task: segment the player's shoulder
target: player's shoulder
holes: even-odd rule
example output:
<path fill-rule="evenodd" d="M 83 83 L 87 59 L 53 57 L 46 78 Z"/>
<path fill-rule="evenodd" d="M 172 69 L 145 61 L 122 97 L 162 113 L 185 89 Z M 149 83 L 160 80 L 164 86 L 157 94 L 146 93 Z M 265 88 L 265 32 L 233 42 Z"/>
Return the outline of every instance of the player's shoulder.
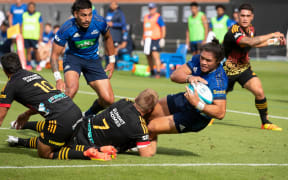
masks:
<path fill-rule="evenodd" d="M 60 28 L 58 32 L 62 34 L 70 34 L 68 33 L 72 30 L 70 29 L 74 29 L 76 25 L 75 22 L 75 18 L 70 18 L 72 19 L 69 19 L 65 22 L 64 23 Z"/>
<path fill-rule="evenodd" d="M 97 24 L 98 23 L 106 23 L 106 21 L 104 17 L 97 14 L 94 14 L 92 18 L 92 22 L 93 22 Z"/>
<path fill-rule="evenodd" d="M 240 32 L 240 25 L 239 24 L 236 24 L 232 25 L 233 26 L 229 29 L 229 33 L 230 32 L 233 34 L 239 32 Z"/>

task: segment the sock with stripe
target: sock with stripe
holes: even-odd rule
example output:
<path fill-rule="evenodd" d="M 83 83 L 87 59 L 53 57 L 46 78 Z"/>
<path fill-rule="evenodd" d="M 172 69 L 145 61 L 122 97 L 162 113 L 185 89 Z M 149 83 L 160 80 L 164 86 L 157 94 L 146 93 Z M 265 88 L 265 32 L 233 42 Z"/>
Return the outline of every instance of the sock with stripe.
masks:
<path fill-rule="evenodd" d="M 32 137 L 28 139 L 18 138 L 18 142 L 17 145 L 22 146 L 28 148 L 38 149 L 37 148 L 37 143 L 38 145 L 37 141 L 38 137 Z"/>
<path fill-rule="evenodd" d="M 255 99 L 255 104 L 258 111 L 259 112 L 262 123 L 262 124 L 269 123 L 271 124 L 271 122 L 267 119 L 268 109 L 266 97 L 264 99 L 260 100 Z"/>
<path fill-rule="evenodd" d="M 45 121 L 31 121 L 33 122 L 28 122 L 21 128 L 24 129 L 28 129 L 33 130 L 38 132 L 42 132 L 43 128 L 44 130 Z"/>
<path fill-rule="evenodd" d="M 62 147 L 58 152 L 54 152 L 53 157 L 53 159 L 64 160 L 73 159 L 77 159 L 90 160 L 90 158 L 85 156 L 83 152 L 88 149 L 88 147 L 83 145 L 76 145 L 75 149 L 73 149 L 70 147 Z"/>

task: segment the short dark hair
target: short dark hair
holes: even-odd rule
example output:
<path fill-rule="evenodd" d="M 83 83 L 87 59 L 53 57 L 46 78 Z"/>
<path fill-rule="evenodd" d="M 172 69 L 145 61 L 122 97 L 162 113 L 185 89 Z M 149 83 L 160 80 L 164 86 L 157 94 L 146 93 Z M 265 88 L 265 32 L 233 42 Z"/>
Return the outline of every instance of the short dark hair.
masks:
<path fill-rule="evenodd" d="M 239 6 L 241 7 L 238 8 L 240 13 L 241 10 L 250 10 L 253 14 L 254 10 L 251 4 L 246 3 Z"/>
<path fill-rule="evenodd" d="M 75 10 L 76 11 L 79 11 L 81 9 L 88 9 L 92 8 L 92 4 L 90 0 L 76 0 L 73 4 L 71 10 L 72 15 L 74 15 Z"/>
<path fill-rule="evenodd" d="M 216 62 L 220 63 L 224 58 L 224 50 L 222 45 L 220 44 L 218 39 L 214 38 L 212 41 L 212 42 L 205 44 L 200 47 L 200 51 L 202 52 L 203 51 L 212 52 L 214 55 L 216 59 Z"/>
<path fill-rule="evenodd" d="M 53 29 L 60 28 L 60 25 L 57 24 L 53 26 Z"/>
<path fill-rule="evenodd" d="M 36 7 L 36 3 L 31 1 L 31 2 L 28 3 L 27 6 L 32 5 L 35 7 Z"/>
<path fill-rule="evenodd" d="M 198 7 L 200 5 L 196 2 L 191 2 L 190 5 L 190 7 L 194 6 Z"/>
<path fill-rule="evenodd" d="M 22 70 L 22 66 L 19 58 L 17 54 L 15 53 L 8 53 L 4 55 L 1 58 L 1 63 L 4 70 L 7 74 L 13 74 L 20 70 L 21 68 Z"/>
<path fill-rule="evenodd" d="M 222 8 L 224 11 L 226 9 L 224 5 L 220 4 L 218 5 L 216 5 L 216 11 L 218 8 Z"/>
<path fill-rule="evenodd" d="M 143 91 L 135 98 L 135 102 L 136 104 L 140 109 L 142 113 L 146 114 L 151 112 L 157 103 L 158 101 L 158 96 L 157 92 L 153 90 L 148 88 Z"/>

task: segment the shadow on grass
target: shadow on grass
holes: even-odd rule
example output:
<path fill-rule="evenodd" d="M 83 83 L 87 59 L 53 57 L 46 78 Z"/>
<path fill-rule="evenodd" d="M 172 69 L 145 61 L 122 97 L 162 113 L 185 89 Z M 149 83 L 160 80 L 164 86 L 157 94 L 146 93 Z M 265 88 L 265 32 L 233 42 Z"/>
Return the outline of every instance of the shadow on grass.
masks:
<path fill-rule="evenodd" d="M 279 99 L 275 99 L 271 98 L 273 99 L 269 98 L 269 101 L 279 102 L 284 103 L 288 103 L 288 100 Z"/>
<path fill-rule="evenodd" d="M 157 148 L 157 152 L 156 154 L 168 155 L 175 156 L 199 156 L 199 155 L 194 153 L 190 151 L 178 149 L 172 148 L 163 147 L 159 147 Z M 138 152 L 134 152 L 130 151 L 129 152 L 125 152 L 120 154 L 133 155 L 137 155 L 138 157 L 139 153 Z"/>
<path fill-rule="evenodd" d="M 38 157 L 38 155 L 36 151 L 32 149 L 19 147 L 11 147 L 7 145 L 7 147 L 1 148 L 0 149 L 0 153 L 8 153 L 12 155 L 13 154 L 17 155 L 21 155 L 26 154 L 32 157 Z"/>
<path fill-rule="evenodd" d="M 216 122 L 215 124 L 215 122 L 212 124 L 222 125 L 229 126 L 238 127 L 245 128 L 256 129 L 260 129 L 260 127 L 253 126 L 249 126 L 237 124 L 233 124 L 225 122 L 221 121 L 223 122 Z M 239 119 L 239 123 L 242 123 L 240 121 Z"/>

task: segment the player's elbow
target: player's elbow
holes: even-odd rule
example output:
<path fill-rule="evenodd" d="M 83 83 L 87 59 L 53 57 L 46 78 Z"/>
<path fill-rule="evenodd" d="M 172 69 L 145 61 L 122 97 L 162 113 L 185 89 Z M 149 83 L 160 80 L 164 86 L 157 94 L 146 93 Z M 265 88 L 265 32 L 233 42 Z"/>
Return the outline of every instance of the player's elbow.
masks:
<path fill-rule="evenodd" d="M 221 120 L 225 117 L 226 111 L 227 110 L 222 110 L 224 111 L 220 111 L 216 114 L 215 118 L 219 119 L 220 120 Z"/>

